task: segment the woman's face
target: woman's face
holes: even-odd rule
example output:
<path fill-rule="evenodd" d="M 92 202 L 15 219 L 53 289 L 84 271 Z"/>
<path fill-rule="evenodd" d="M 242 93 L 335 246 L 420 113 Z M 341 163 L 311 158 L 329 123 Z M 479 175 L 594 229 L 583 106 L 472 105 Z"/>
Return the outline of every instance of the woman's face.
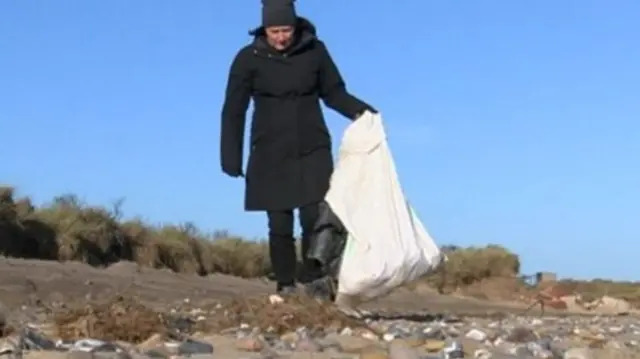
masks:
<path fill-rule="evenodd" d="M 277 50 L 281 51 L 285 49 L 291 45 L 293 39 L 294 31 L 294 26 L 271 26 L 266 28 L 265 29 L 266 37 L 269 44 Z"/>

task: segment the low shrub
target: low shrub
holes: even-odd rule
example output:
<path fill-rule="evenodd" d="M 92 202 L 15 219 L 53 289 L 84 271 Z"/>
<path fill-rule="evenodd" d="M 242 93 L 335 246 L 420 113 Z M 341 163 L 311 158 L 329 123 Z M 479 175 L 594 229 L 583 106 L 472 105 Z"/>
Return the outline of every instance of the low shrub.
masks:
<path fill-rule="evenodd" d="M 474 284 L 490 278 L 503 277 L 513 277 L 517 276 L 520 270 L 520 261 L 518 256 L 502 246 L 491 244 L 485 247 L 473 247 L 463 248 L 452 246 L 446 246 L 442 248 L 447 255 L 448 261 L 435 273 L 426 277 L 426 279 L 429 284 L 437 288 L 442 293 L 448 293 Z"/>

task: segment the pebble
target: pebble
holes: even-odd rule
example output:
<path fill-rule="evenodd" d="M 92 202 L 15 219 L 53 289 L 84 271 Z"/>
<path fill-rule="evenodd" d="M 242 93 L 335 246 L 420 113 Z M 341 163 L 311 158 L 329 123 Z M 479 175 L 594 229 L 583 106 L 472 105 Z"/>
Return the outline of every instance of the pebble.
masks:
<path fill-rule="evenodd" d="M 165 345 L 165 338 L 160 334 L 154 334 L 145 341 L 141 343 L 136 346 L 138 350 L 144 352 L 163 349 Z"/>
<path fill-rule="evenodd" d="M 377 342 L 367 338 L 357 336 L 353 336 L 336 334 L 328 334 L 325 339 L 326 342 L 333 343 L 340 347 L 343 352 L 348 353 L 357 353 L 362 351 L 363 349 L 375 346 Z"/>
<path fill-rule="evenodd" d="M 131 359 L 131 357 L 128 353 L 116 352 L 99 352 L 77 351 L 71 351 L 67 353 L 66 359 Z"/>
<path fill-rule="evenodd" d="M 538 338 L 533 329 L 529 328 L 521 327 L 516 327 L 511 329 L 509 333 L 505 339 L 508 341 L 516 343 L 525 343 L 532 342 L 538 340 Z"/>
<path fill-rule="evenodd" d="M 595 359 L 591 350 L 587 348 L 571 348 L 564 353 L 563 358 L 564 359 Z"/>
<path fill-rule="evenodd" d="M 466 335 L 467 338 L 475 340 L 481 342 L 487 339 L 487 337 L 488 337 L 486 333 L 480 330 L 474 328 L 469 331 Z"/>
<path fill-rule="evenodd" d="M 423 346 L 424 350 L 430 353 L 436 353 L 442 351 L 446 346 L 446 342 L 442 340 L 426 340 Z"/>
<path fill-rule="evenodd" d="M 214 349 L 212 345 L 207 343 L 191 339 L 186 340 L 181 342 L 177 349 L 177 354 L 182 355 L 189 356 L 199 354 L 208 354 L 213 353 Z"/>
<path fill-rule="evenodd" d="M 266 347 L 266 343 L 261 339 L 257 337 L 247 337 L 241 338 L 236 342 L 236 348 L 240 350 L 252 352 L 258 352 L 262 350 Z"/>
<path fill-rule="evenodd" d="M 298 340 L 293 347 L 297 350 L 295 351 L 312 352 L 319 352 L 323 351 L 324 348 L 322 346 L 318 341 L 307 338 L 306 338 Z"/>
<path fill-rule="evenodd" d="M 385 350 L 381 348 L 369 347 L 371 348 L 366 348 L 362 350 L 359 354 L 359 359 L 394 359 L 389 357 L 389 355 L 386 350 Z"/>
<path fill-rule="evenodd" d="M 453 359 L 460 358 L 493 359 L 525 358 L 530 359 L 584 359 L 640 357 L 640 319 L 632 316 L 554 317 L 506 316 L 500 319 L 480 318 L 448 318 L 444 316 L 422 316 L 420 321 L 381 316 L 367 321 L 364 327 L 332 327 L 319 330 L 301 327 L 279 335 L 271 328 L 260 328 L 240 323 L 237 327 L 224 331 L 214 340 L 199 336 L 170 341 L 162 334 L 155 334 L 142 343 L 114 343 L 93 338 L 64 342 L 29 325 L 9 336 L 0 339 L 0 359 L 16 357 L 35 358 L 34 353 L 52 354 L 40 357 L 75 359 L 151 359 L 184 358 L 215 359 L 219 357 L 246 359 L 265 359 L 318 353 L 318 358 L 345 359 L 349 358 L 372 359 Z M 208 315 L 203 310 L 194 310 L 189 313 L 195 318 Z"/>

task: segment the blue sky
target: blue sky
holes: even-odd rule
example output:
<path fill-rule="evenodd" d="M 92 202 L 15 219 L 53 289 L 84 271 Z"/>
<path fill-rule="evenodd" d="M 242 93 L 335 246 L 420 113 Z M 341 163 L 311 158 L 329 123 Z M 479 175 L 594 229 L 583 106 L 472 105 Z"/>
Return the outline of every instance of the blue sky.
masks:
<path fill-rule="evenodd" d="M 562 276 L 636 279 L 639 272 L 640 156 L 640 2 L 631 0 L 609 1 L 426 1 L 298 0 L 298 11 L 315 22 L 353 92 L 382 110 L 403 188 L 438 244 L 477 245 L 497 242 L 521 254 L 524 273 L 551 269 Z M 0 2 L 0 120 L 2 135 L 0 181 L 14 185 L 40 203 L 58 194 L 74 192 L 90 203 L 107 204 L 124 196 L 127 216 L 141 215 L 153 222 L 192 221 L 206 230 L 223 229 L 253 237 L 264 237 L 266 221 L 262 213 L 243 213 L 243 182 L 223 177 L 218 164 L 219 116 L 228 67 L 234 53 L 250 40 L 246 30 L 259 23 L 260 1 L 79 0 L 57 1 L 20 0 Z M 326 117 L 337 144 L 348 121 L 328 109 Z"/>

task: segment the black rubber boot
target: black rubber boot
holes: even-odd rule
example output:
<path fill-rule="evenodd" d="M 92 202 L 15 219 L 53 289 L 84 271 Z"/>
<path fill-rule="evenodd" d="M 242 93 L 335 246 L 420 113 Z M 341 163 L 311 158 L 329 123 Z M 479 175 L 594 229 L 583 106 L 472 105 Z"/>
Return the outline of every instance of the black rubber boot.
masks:
<path fill-rule="evenodd" d="M 305 293 L 306 295 L 322 301 L 334 301 L 336 296 L 337 286 L 334 280 L 330 276 L 326 276 L 321 278 L 317 279 L 305 284 Z"/>
<path fill-rule="evenodd" d="M 277 287 L 277 294 L 283 296 L 289 296 L 298 294 L 298 288 L 294 285 L 296 284 L 292 284 L 280 285 L 280 283 Z"/>

